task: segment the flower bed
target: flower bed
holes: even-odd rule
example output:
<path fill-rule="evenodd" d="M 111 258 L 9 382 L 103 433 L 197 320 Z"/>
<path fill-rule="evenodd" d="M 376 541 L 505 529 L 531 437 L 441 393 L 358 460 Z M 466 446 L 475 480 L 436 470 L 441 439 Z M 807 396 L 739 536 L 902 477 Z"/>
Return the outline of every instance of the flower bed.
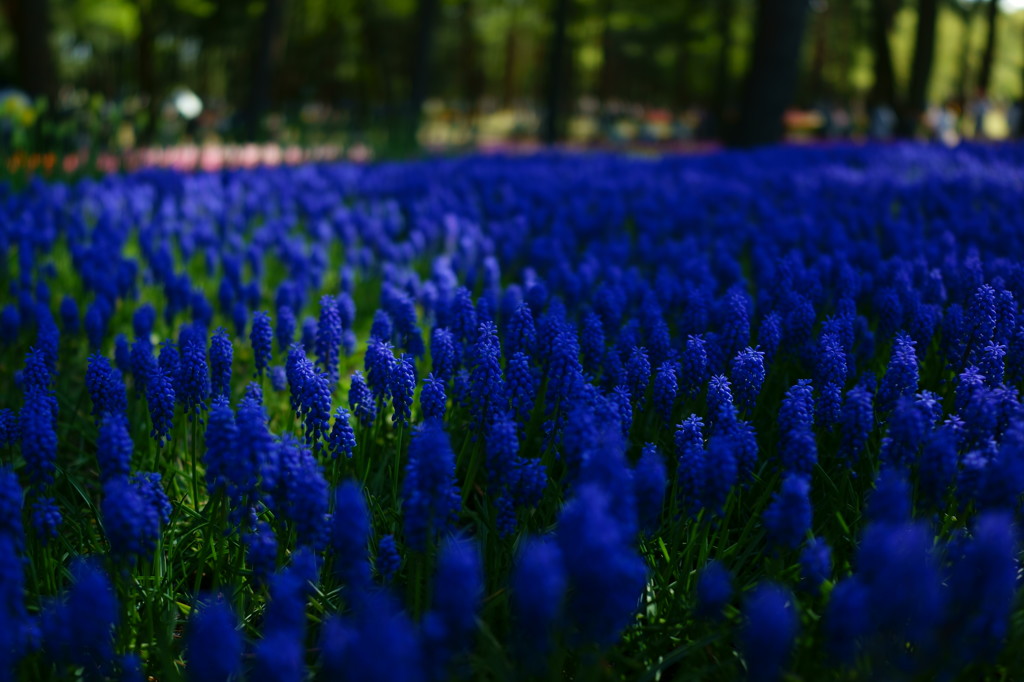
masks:
<path fill-rule="evenodd" d="M 1024 290 L 1024 147 L 893 147 L 770 150 L 654 160 L 601 156 L 484 157 L 387 164 L 276 167 L 191 174 L 152 169 L 69 185 L 36 183 L 0 196 L 0 283 L 0 678 L 257 680 L 634 679 L 801 679 L 998 678 L 1020 676 L 1024 619 L 1018 593 L 1021 494 L 1024 490 L 1024 327 L 1015 320 Z"/>

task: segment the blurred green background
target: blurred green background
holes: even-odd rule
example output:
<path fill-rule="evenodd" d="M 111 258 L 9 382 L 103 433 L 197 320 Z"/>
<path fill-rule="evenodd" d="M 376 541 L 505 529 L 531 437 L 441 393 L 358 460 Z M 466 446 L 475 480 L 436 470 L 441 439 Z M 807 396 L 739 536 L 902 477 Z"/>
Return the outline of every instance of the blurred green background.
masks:
<path fill-rule="evenodd" d="M 554 142 L 578 146 L 687 149 L 727 142 L 743 144 L 788 140 L 925 135 L 953 142 L 964 137 L 1002 138 L 1019 133 L 1024 79 L 1024 1 L 1015 0 L 0 0 L 0 143 L 7 152 L 71 154 L 84 149 L 115 152 L 195 143 L 204 146 L 257 141 L 320 151 L 321 155 L 399 156 L 425 149 L 524 148 Z"/>

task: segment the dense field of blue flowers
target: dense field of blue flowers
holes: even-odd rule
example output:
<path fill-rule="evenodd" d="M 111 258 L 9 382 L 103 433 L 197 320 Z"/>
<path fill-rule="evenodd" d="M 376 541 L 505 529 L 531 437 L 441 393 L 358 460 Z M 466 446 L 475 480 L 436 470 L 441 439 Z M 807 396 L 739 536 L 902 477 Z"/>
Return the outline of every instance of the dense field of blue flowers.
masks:
<path fill-rule="evenodd" d="M 823 150 L 782 149 L 655 160 L 592 156 L 497 158 L 243 170 L 191 175 L 154 171 L 0 193 L 0 634 L 0 679 L 372 680 L 525 679 L 778 679 L 789 671 L 805 679 L 1002 678 L 1024 675 L 1024 610 L 1017 585 L 1024 463 L 1024 325 L 1016 321 L 1024 290 L 1024 148 L 894 146 Z"/>

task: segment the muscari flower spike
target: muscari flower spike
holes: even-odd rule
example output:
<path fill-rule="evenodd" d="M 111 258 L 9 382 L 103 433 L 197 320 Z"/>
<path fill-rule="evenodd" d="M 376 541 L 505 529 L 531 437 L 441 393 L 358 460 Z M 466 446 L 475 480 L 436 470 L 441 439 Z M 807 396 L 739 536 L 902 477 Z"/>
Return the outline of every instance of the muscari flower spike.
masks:
<path fill-rule="evenodd" d="M 423 424 L 413 433 L 408 452 L 408 461 L 402 486 L 402 510 L 405 541 L 410 548 L 422 551 L 431 538 L 448 534 L 452 531 L 461 505 L 460 495 L 455 479 L 455 456 L 448 437 L 439 421 L 431 420 Z"/>
<path fill-rule="evenodd" d="M 254 312 L 252 326 L 250 332 L 250 343 L 253 350 L 256 376 L 260 378 L 267 372 L 272 358 L 273 331 L 269 314 L 264 311 Z"/>
<path fill-rule="evenodd" d="M 732 599 L 733 594 L 732 575 L 722 563 L 716 560 L 710 560 L 700 571 L 697 578 L 697 592 L 696 611 L 703 618 L 717 619 L 722 617 L 723 611 Z"/>

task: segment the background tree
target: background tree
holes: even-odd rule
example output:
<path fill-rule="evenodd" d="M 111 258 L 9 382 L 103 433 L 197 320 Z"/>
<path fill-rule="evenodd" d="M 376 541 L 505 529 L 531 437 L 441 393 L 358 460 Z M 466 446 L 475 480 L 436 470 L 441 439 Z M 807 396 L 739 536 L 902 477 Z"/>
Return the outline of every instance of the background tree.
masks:
<path fill-rule="evenodd" d="M 987 30 L 986 39 L 978 81 L 978 88 L 982 93 L 987 93 L 990 86 L 997 34 L 997 24 L 1000 13 L 999 8 L 999 0 L 988 0 L 986 8 Z"/>
<path fill-rule="evenodd" d="M 567 69 L 565 63 L 568 49 L 567 40 L 567 27 L 569 19 L 569 0 L 553 0 L 551 20 L 552 31 L 548 57 L 548 67 L 545 94 L 545 112 L 542 136 L 545 144 L 551 145 L 564 136 L 563 108 L 566 97 Z"/>
<path fill-rule="evenodd" d="M 251 54 L 251 67 L 248 73 L 249 93 L 242 119 L 248 138 L 258 138 L 262 136 L 262 119 L 270 104 L 276 63 L 283 48 L 281 43 L 284 38 L 282 27 L 286 0 L 266 0 L 260 19 Z"/>
<path fill-rule="evenodd" d="M 917 26 L 915 36 L 913 59 L 908 90 L 906 110 L 901 118 L 901 129 L 904 135 L 912 134 L 913 130 L 926 108 L 927 102 L 927 91 L 932 71 L 936 33 L 936 22 L 938 11 L 938 0 L 917 0 Z"/>
<path fill-rule="evenodd" d="M 898 109 L 894 68 L 889 36 L 897 4 L 892 0 L 871 0 L 871 43 L 874 59 L 874 82 L 871 94 L 873 104 L 887 106 L 894 110 Z"/>
<path fill-rule="evenodd" d="M 741 115 L 735 137 L 736 143 L 742 146 L 769 144 L 781 139 L 783 128 L 782 118 L 796 88 L 799 65 L 799 57 L 807 9 L 806 0 L 759 0 L 758 7 L 755 40 L 745 86 Z"/>
<path fill-rule="evenodd" d="M 655 139 L 668 128 L 681 139 L 694 135 L 751 143 L 778 138 L 780 112 L 790 108 L 846 109 L 856 117 L 880 104 L 900 112 L 908 135 L 928 105 L 958 99 L 966 108 L 982 86 L 996 110 L 1024 94 L 1021 46 L 1024 41 L 1024 13 L 1006 0 L 661 0 L 31 0 L 0 0 L 0 90 L 13 84 L 34 96 L 57 97 L 56 116 L 66 118 L 88 101 L 90 110 L 132 121 L 140 143 L 170 142 L 185 129 L 167 113 L 166 100 L 177 87 L 191 88 L 208 106 L 198 135 L 237 139 L 266 134 L 283 141 L 309 143 L 332 136 L 408 154 L 416 130 L 477 130 L 484 138 L 558 140 L 570 131 L 612 144 L 624 139 Z M 726 128 L 742 112 L 742 128 Z M 772 17 L 763 6 L 785 8 Z M 276 126 L 263 128 L 272 112 Z M 100 135 L 91 127 L 79 137 Z"/>
<path fill-rule="evenodd" d="M 423 104 L 429 92 L 432 70 L 431 66 L 434 55 L 435 29 L 438 11 L 438 0 L 418 0 L 415 21 L 416 31 L 415 48 L 412 56 L 411 71 L 411 82 L 407 128 L 413 141 L 421 117 Z"/>
<path fill-rule="evenodd" d="M 3 0 L 3 9 L 13 31 L 15 46 L 15 58 L 19 85 L 27 93 L 52 100 L 56 97 L 58 86 L 58 76 L 52 47 L 50 42 L 51 22 L 49 0 Z"/>
<path fill-rule="evenodd" d="M 715 65 L 715 86 L 712 112 L 716 127 L 715 134 L 727 134 L 726 122 L 729 116 L 729 109 L 731 85 L 730 70 L 730 59 L 733 46 L 733 26 L 736 9 L 736 0 L 718 0 L 716 12 L 716 24 L 719 43 L 719 47 Z"/>

